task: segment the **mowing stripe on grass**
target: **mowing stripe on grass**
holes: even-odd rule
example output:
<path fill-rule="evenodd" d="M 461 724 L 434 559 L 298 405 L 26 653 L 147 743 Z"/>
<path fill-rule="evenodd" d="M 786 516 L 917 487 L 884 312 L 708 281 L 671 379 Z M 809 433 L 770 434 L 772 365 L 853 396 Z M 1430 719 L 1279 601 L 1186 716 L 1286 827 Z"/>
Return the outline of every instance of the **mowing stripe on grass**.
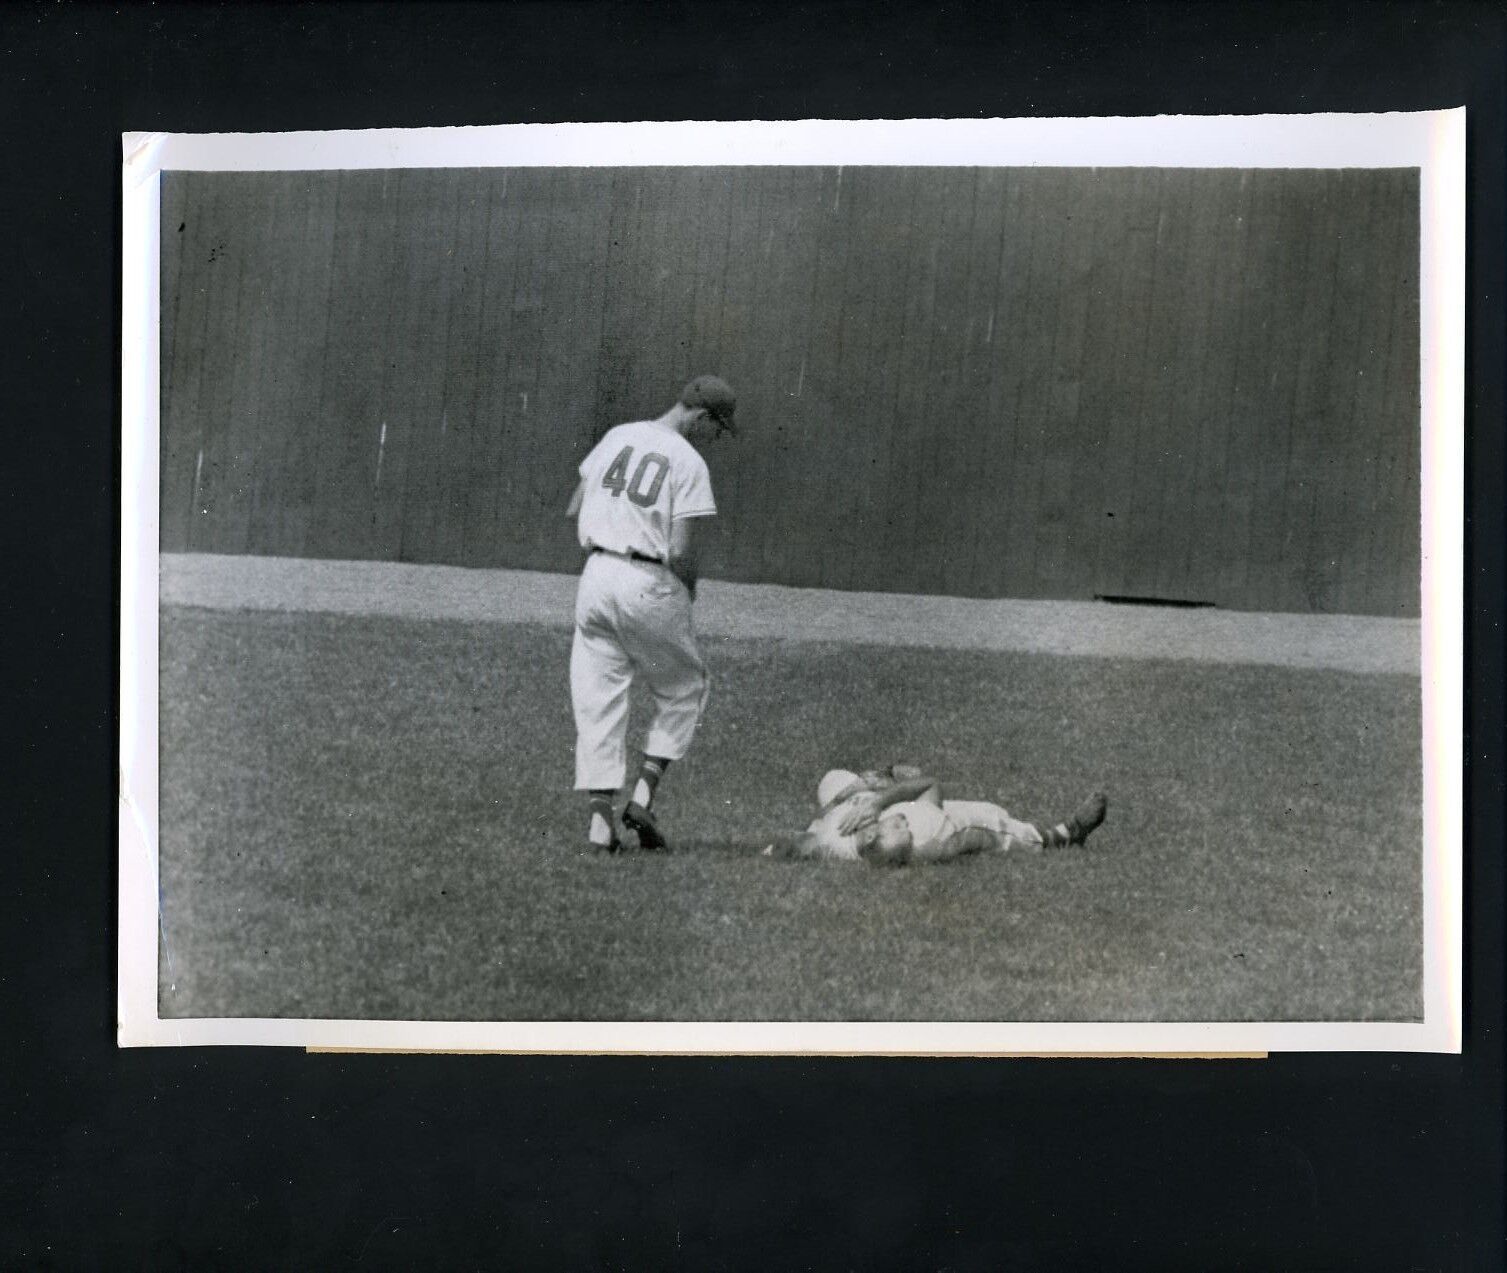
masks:
<path fill-rule="evenodd" d="M 763 638 L 1121 658 L 1152 658 L 1419 675 L 1420 625 L 1417 619 L 1344 615 L 1267 614 L 1173 607 L 1119 607 L 1100 602 L 964 598 L 838 591 L 705 580 L 696 605 L 696 626 L 704 640 Z M 207 554 L 162 554 L 161 604 L 227 609 L 315 612 L 572 626 L 575 575 L 388 562 L 315 560 Z"/>

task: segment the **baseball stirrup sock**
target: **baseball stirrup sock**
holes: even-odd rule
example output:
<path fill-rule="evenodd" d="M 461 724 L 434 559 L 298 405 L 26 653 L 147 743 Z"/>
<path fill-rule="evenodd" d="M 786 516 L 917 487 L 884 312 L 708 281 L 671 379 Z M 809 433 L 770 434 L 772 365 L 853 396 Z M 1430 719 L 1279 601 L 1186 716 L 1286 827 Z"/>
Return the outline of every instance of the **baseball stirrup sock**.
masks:
<path fill-rule="evenodd" d="M 1041 824 L 1033 824 L 1041 836 L 1044 847 L 1061 847 L 1070 843 L 1072 839 L 1072 832 L 1067 823 L 1061 823 L 1049 828 Z"/>
<path fill-rule="evenodd" d="M 631 801 L 646 809 L 650 808 L 659 782 L 671 762 L 667 759 L 645 755 Z"/>
<path fill-rule="evenodd" d="M 591 816 L 588 837 L 591 843 L 603 846 L 610 844 L 614 838 L 614 813 L 612 803 L 612 797 L 615 793 L 607 791 L 592 791 L 589 795 Z"/>

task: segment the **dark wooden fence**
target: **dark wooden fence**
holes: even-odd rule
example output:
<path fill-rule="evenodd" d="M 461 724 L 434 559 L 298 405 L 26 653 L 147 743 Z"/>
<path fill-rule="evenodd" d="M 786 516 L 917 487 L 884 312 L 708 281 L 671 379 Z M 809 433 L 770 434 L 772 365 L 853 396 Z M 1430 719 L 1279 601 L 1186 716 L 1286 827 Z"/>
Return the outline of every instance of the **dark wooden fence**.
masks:
<path fill-rule="evenodd" d="M 715 369 L 738 387 L 743 436 L 708 453 L 721 510 L 708 572 L 723 578 L 848 588 L 1030 597 L 1157 597 L 1251 609 L 1418 613 L 1418 185 L 1416 171 L 721 168 L 165 174 L 163 181 L 162 548 L 573 569 L 579 557 L 563 510 L 579 459 L 608 424 L 659 413 L 691 374 Z"/>

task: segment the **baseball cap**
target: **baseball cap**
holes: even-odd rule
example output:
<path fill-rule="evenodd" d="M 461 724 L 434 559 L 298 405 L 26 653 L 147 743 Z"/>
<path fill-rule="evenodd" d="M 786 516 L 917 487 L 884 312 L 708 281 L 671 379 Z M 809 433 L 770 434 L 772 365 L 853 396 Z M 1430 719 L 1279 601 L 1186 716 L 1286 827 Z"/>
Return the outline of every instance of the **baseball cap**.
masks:
<path fill-rule="evenodd" d="M 734 415 L 736 404 L 735 394 L 726 381 L 715 375 L 702 375 L 695 378 L 686 385 L 680 397 L 680 402 L 689 409 L 704 408 L 728 431 L 736 434 Z"/>
<path fill-rule="evenodd" d="M 826 773 L 820 781 L 817 790 L 818 804 L 824 808 L 841 792 L 859 780 L 857 773 L 840 769 L 834 769 Z"/>

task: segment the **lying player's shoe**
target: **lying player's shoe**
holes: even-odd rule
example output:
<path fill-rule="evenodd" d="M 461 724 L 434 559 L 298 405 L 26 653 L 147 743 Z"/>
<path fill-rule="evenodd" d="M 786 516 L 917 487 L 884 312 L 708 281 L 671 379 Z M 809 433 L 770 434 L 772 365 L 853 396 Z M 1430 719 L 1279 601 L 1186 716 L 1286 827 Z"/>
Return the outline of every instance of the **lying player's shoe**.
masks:
<path fill-rule="evenodd" d="M 652 851 L 669 851 L 670 847 L 649 810 L 635 802 L 629 802 L 622 815 L 622 822 L 637 833 L 641 849 Z"/>
<path fill-rule="evenodd" d="M 1084 844 L 1089 834 L 1100 826 L 1105 820 L 1107 809 L 1107 796 L 1102 792 L 1096 792 L 1085 800 L 1075 811 L 1068 821 L 1069 844 L 1079 846 Z"/>

